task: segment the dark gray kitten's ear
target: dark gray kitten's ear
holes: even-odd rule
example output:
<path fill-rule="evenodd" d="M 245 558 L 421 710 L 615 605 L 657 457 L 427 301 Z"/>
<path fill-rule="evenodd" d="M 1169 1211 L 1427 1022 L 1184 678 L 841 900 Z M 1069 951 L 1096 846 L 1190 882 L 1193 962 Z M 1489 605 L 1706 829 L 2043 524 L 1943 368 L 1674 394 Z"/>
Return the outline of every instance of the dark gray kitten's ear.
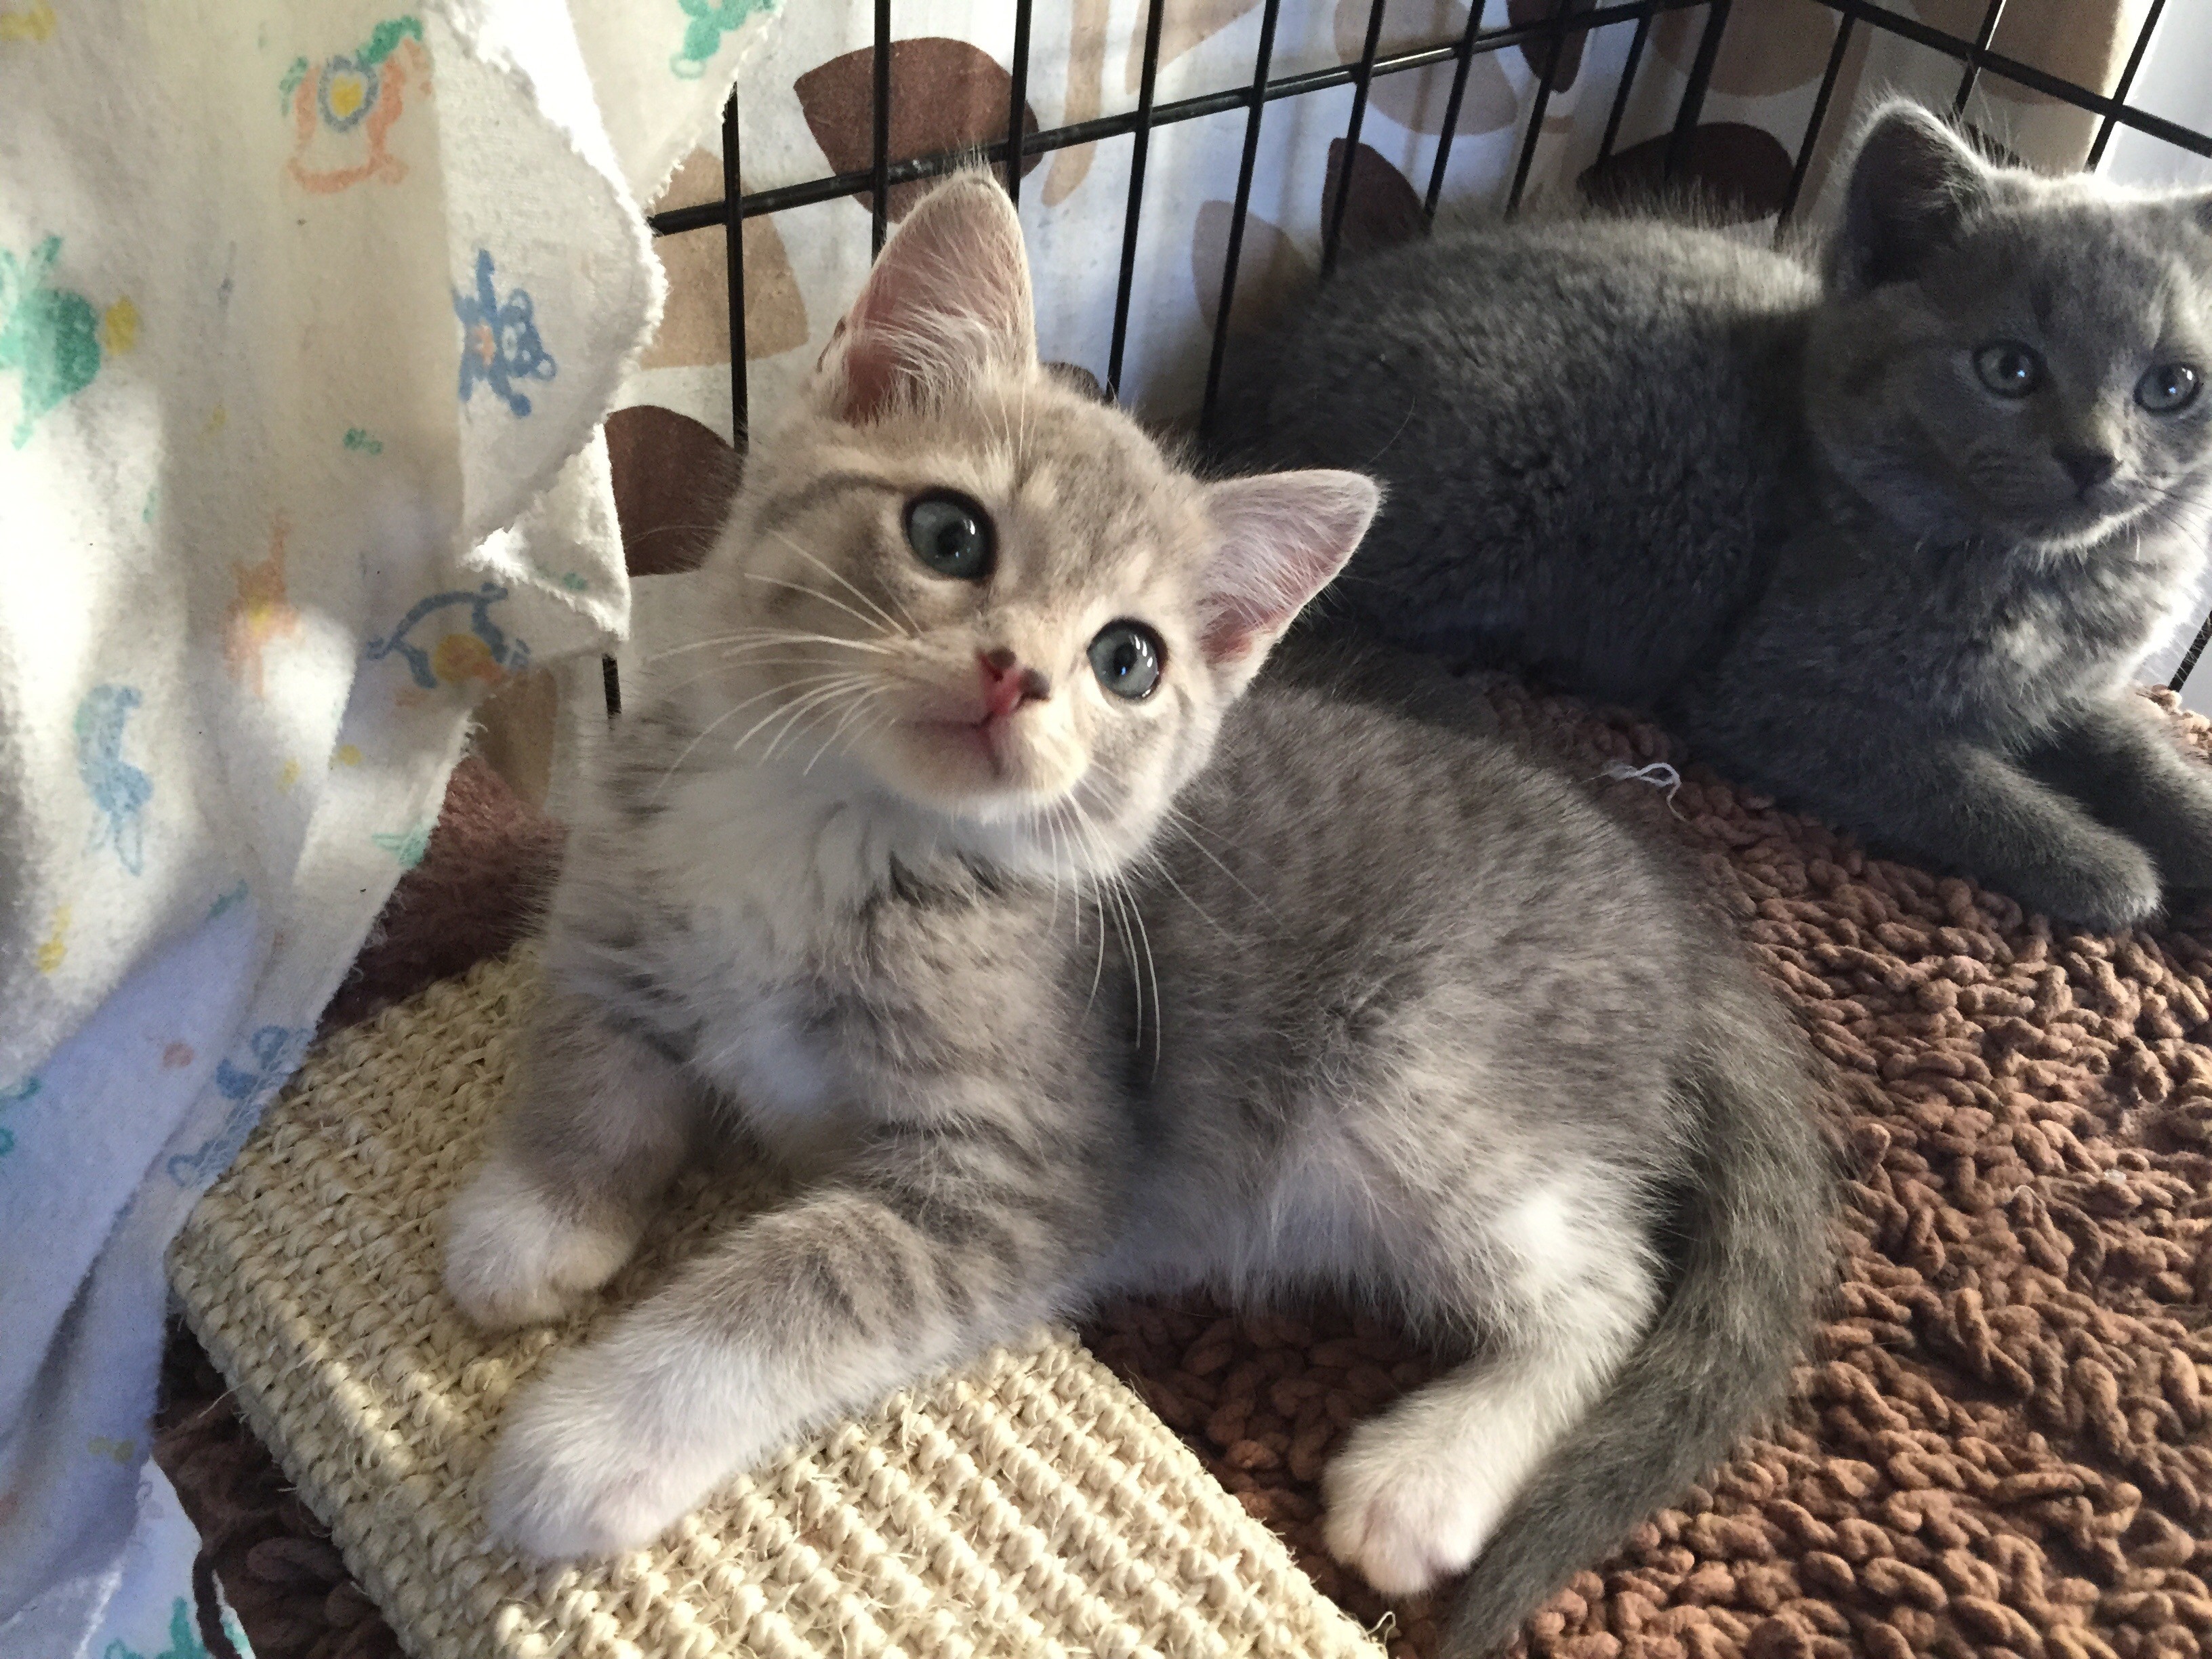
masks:
<path fill-rule="evenodd" d="M 1871 117 L 1851 160 L 1842 217 L 1826 251 L 1830 289 L 1846 295 L 1911 278 L 1922 270 L 1929 256 L 1955 240 L 1966 220 L 1990 199 L 1992 170 L 1962 137 L 1941 118 L 1918 104 L 1899 100 L 1883 106 Z"/>
<path fill-rule="evenodd" d="M 1044 372 L 1069 389 L 1095 402 L 1111 406 L 1115 402 L 1091 372 L 1079 365 L 1057 361 L 1043 362 Z"/>

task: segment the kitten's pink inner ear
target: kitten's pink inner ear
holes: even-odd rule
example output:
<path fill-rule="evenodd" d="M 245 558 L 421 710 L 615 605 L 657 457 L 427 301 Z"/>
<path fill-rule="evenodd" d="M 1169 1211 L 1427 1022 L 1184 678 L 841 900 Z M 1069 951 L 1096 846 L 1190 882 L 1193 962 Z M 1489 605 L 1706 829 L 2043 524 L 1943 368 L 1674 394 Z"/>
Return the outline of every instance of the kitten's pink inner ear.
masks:
<path fill-rule="evenodd" d="M 1200 646 L 1207 660 L 1218 667 L 1243 664 L 1271 645 L 1309 601 L 1337 574 L 1356 549 L 1380 503 L 1380 492 L 1374 482 L 1357 473 L 1316 470 L 1234 480 L 1211 486 L 1206 502 L 1221 543 L 1203 574 Z"/>
<path fill-rule="evenodd" d="M 1034 315 L 1026 255 L 1018 220 L 1003 191 L 988 177 L 957 174 L 921 201 L 885 244 L 858 300 L 838 325 L 844 343 L 826 352 L 823 373 L 835 380 L 836 401 L 844 419 L 869 421 L 898 400 L 926 403 L 963 378 L 991 367 L 1018 370 L 1036 363 Z"/>

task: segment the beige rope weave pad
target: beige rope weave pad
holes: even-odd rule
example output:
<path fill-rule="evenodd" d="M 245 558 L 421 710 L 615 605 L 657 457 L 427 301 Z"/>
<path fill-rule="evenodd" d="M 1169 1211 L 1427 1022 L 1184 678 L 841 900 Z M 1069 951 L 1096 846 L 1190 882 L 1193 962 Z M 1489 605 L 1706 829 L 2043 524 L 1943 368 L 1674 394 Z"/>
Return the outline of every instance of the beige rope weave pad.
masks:
<path fill-rule="evenodd" d="M 1380 1650 L 1299 1572 L 1278 1540 L 1215 1484 L 1178 1438 L 1066 1333 L 1043 1333 L 832 1431 L 744 1479 L 648 1550 L 586 1568 L 535 1568 L 484 1548 L 471 1486 L 508 1393 L 555 1344 L 577 1339 L 599 1311 L 588 1309 L 562 1328 L 487 1340 L 463 1322 L 438 1284 L 438 1221 L 499 1111 L 535 971 L 526 950 L 323 1041 L 177 1240 L 169 1270 L 190 1322 L 264 1439 L 416 1659 L 509 1656 L 906 1659 L 1213 1659 L 1217 1656 L 1371 1656 Z M 768 1177 L 740 1171 L 693 1182 L 599 1306 L 627 1304 L 741 1205 L 774 1197 Z"/>

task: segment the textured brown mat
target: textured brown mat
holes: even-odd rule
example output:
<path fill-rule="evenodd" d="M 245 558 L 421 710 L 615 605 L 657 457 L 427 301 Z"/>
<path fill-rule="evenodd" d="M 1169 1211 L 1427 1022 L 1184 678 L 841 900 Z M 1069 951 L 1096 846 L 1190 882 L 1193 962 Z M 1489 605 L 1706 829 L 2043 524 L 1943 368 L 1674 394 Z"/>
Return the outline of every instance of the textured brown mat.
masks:
<path fill-rule="evenodd" d="M 1534 1623 L 1532 1653 L 1580 1659 L 1841 1659 L 1848 1654 L 2193 1659 L 2212 1650 L 2212 949 L 2201 918 L 2106 941 L 2053 932 L 2000 896 L 1865 855 L 1826 830 L 1695 775 L 1673 796 L 1644 783 L 1607 786 L 1699 848 L 1741 916 L 1745 937 L 1820 1046 L 1857 1081 L 1854 1186 L 1844 1285 L 1790 1425 L 1751 1449 L 1691 1504 L 1654 1518 L 1614 1560 L 1583 1577 Z M 1188 1437 L 1218 1478 L 1285 1537 L 1321 1585 L 1364 1620 L 1382 1605 L 1318 1557 L 1313 1477 L 1342 1424 L 1423 1375 L 1419 1356 L 1337 1310 L 1242 1322 L 1200 1305 L 1112 1310 L 1089 1334 L 1094 1348 Z M 1486 695 L 1506 726 L 1570 750 L 1591 773 L 1666 758 L 1665 742 L 1648 727 L 1503 686 Z M 295 1620 L 304 1644 L 270 1641 L 242 1604 L 245 1626 L 266 1654 L 335 1653 L 362 1624 Z M 1435 1623 L 1419 1604 L 1396 1609 L 1395 1653 L 1432 1652 Z M 334 1590 L 302 1584 L 290 1606 L 328 1603 Z M 2181 716 L 2191 741 L 2212 750 L 2212 727 Z M 177 1483 L 194 1504 L 191 1461 Z"/>

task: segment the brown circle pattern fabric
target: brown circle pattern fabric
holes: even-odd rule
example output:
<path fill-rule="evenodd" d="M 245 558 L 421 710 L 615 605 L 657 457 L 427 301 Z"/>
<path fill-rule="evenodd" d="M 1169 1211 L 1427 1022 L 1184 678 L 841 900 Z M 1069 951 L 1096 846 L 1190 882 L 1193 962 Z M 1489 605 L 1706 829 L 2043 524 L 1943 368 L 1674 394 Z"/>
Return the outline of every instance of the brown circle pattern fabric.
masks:
<path fill-rule="evenodd" d="M 1853 1152 L 1838 1289 L 1788 1416 L 1682 1504 L 1656 1516 L 1535 1617 L 1523 1642 L 1531 1659 L 2203 1659 L 2212 1638 L 2212 927 L 2203 915 L 2108 939 L 2071 933 L 1966 882 L 1869 856 L 1849 839 L 1693 769 L 1677 790 L 1633 781 L 1599 784 L 1698 853 L 1754 956 L 1838 1073 L 1838 1122 Z M 1194 1447 L 1215 1477 L 1285 1537 L 1322 1589 L 1382 1632 L 1397 1659 L 1437 1651 L 1442 1598 L 1387 1606 L 1321 1553 L 1316 1477 L 1344 1429 L 1429 1376 L 1431 1363 L 1386 1328 L 1334 1307 L 1239 1318 L 1202 1303 L 1121 1304 L 1095 1322 L 1086 1339 Z M 171 1416 L 158 1453 L 202 1528 L 247 1632 L 266 1659 L 380 1656 L 390 1637 L 331 1565 L 311 1517 L 286 1511 L 274 1468 L 187 1356 L 173 1366 Z M 1501 683 L 1481 693 L 1496 720 L 1591 777 L 1673 758 L 1667 738 L 1649 725 Z M 2212 723 L 2176 712 L 2185 741 L 2212 755 Z"/>

